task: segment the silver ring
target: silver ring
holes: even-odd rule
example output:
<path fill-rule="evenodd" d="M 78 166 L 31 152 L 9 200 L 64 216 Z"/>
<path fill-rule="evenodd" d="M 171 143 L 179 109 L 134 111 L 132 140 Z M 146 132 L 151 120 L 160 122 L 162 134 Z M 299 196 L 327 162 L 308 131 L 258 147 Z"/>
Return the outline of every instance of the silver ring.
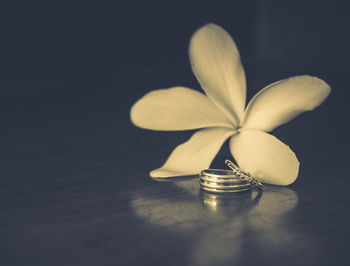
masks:
<path fill-rule="evenodd" d="M 223 189 L 237 189 L 250 187 L 252 185 L 249 183 L 242 184 L 232 183 L 222 183 L 206 181 L 200 180 L 200 185 L 210 188 Z"/>
<path fill-rule="evenodd" d="M 201 189 L 208 192 L 219 193 L 234 193 L 248 191 L 252 189 L 250 187 L 243 189 L 227 189 L 223 190 L 223 189 L 210 188 L 201 186 Z"/>
<path fill-rule="evenodd" d="M 226 165 L 232 169 L 233 173 L 234 173 L 240 177 L 242 181 L 244 181 L 248 182 L 252 184 L 252 186 L 259 188 L 257 189 L 262 189 L 263 185 L 261 182 L 254 178 L 253 178 L 249 172 L 245 172 L 232 162 L 230 160 L 226 159 L 225 162 Z"/>
<path fill-rule="evenodd" d="M 233 193 L 247 191 L 251 189 L 251 183 L 244 180 L 238 175 L 231 170 L 219 169 L 205 169 L 207 170 L 202 170 L 199 176 L 199 181 L 201 189 L 208 192 L 217 193 Z"/>

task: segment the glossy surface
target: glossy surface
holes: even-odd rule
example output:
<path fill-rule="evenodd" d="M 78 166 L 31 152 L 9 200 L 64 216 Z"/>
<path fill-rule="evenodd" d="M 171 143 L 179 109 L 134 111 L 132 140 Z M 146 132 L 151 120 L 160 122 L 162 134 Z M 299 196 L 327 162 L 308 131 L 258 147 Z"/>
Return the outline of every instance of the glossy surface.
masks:
<path fill-rule="evenodd" d="M 119 265 L 231 265 L 235 263 L 241 265 L 272 264 L 295 265 L 328 265 L 334 261 L 347 262 L 346 252 L 350 218 L 348 210 L 349 192 L 347 173 L 348 158 L 343 155 L 334 154 L 304 162 L 301 174 L 297 182 L 289 188 L 266 186 L 261 194 L 255 191 L 230 195 L 217 195 L 200 191 L 198 178 L 177 178 L 166 181 L 152 180 L 147 174 L 147 169 L 158 160 L 161 148 L 149 151 L 148 155 L 137 161 L 135 151 L 130 148 L 131 142 L 117 145 L 116 136 L 124 135 L 114 128 L 113 121 L 90 119 L 83 122 L 46 127 L 25 135 L 21 132 L 15 142 L 20 150 L 20 155 L 8 149 L 7 163 L 1 167 L 1 225 L 0 229 L 2 258 L 6 265 L 109 265 L 112 261 Z M 223 151 L 216 162 L 217 168 L 222 167 L 227 154 Z M 147 141 L 166 141 L 166 138 L 155 138 L 150 134 Z M 99 127 L 98 131 L 92 132 L 91 124 Z M 143 150 L 148 144 L 133 147 Z M 65 134 L 67 129 L 70 133 L 69 138 Z"/>

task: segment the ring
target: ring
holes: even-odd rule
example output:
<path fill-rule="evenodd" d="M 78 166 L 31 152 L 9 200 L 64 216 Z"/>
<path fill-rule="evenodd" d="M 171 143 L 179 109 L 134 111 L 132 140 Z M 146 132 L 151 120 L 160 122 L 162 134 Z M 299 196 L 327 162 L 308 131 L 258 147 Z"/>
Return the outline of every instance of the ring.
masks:
<path fill-rule="evenodd" d="M 261 182 L 252 177 L 250 173 L 242 170 L 230 160 L 226 159 L 225 162 L 226 165 L 232 169 L 233 173 L 237 174 L 241 179 L 243 182 L 243 180 L 252 184 L 252 186 L 259 188 L 257 189 L 262 189 L 263 185 Z"/>
<path fill-rule="evenodd" d="M 242 180 L 238 174 L 230 170 L 214 169 L 207 169 L 200 172 L 199 178 L 200 188 L 205 191 L 215 193 L 230 193 L 241 192 L 251 190 L 251 183 L 246 181 L 247 180 Z"/>
<path fill-rule="evenodd" d="M 236 183 L 224 183 L 212 182 L 208 181 L 200 180 L 200 184 L 204 186 L 209 188 L 220 189 L 235 189 L 246 188 L 252 186 L 248 183 L 244 184 L 244 185 Z"/>

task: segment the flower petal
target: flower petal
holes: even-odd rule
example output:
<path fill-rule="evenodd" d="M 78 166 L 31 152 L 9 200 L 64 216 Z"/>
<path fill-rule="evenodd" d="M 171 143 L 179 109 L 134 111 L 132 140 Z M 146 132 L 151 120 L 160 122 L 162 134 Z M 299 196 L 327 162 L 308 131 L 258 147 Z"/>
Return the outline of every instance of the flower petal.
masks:
<path fill-rule="evenodd" d="M 231 152 L 237 163 L 242 169 L 251 173 L 256 178 L 265 183 L 279 185 L 288 185 L 294 182 L 298 176 L 299 166 L 299 162 L 293 151 L 286 145 L 273 136 L 262 131 L 254 130 L 244 130 L 230 139 L 230 146 Z"/>
<path fill-rule="evenodd" d="M 192 69 L 197 79 L 208 96 L 215 104 L 227 114 L 234 118 L 238 124 L 243 115 L 246 98 L 246 83 L 244 70 L 241 64 L 239 52 L 234 42 L 228 33 L 220 27 L 214 24 L 207 24 L 196 32 L 192 37 L 190 44 L 189 52 Z"/>
<path fill-rule="evenodd" d="M 158 178 L 176 176 L 194 175 L 199 174 L 201 170 L 209 168 L 212 161 L 227 138 L 234 134 L 236 131 L 224 128 L 208 128 L 197 131 L 188 141 L 176 147 L 162 167 L 150 172 L 150 177 L 160 177 Z"/>
<path fill-rule="evenodd" d="M 132 107 L 130 112 L 131 120 L 136 126 L 143 128 L 157 130 L 184 130 L 218 126 L 228 127 L 232 127 L 233 125 L 223 112 L 222 112 L 203 94 L 194 90 L 182 87 L 174 87 L 172 88 L 152 91 L 141 98 Z"/>
<path fill-rule="evenodd" d="M 303 75 L 293 77 L 273 83 L 263 89 L 254 96 L 248 105 L 245 114 L 244 122 L 242 123 L 242 127 L 254 129 L 258 129 L 269 132 L 280 125 L 286 123 L 304 111 L 309 111 L 314 109 L 324 101 L 330 93 L 331 89 L 327 83 L 315 77 Z"/>

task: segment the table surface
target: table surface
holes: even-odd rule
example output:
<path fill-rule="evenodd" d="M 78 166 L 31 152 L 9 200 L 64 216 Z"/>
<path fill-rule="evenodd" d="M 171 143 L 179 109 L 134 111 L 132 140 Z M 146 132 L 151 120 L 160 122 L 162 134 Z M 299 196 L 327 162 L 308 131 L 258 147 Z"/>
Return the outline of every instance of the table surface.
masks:
<path fill-rule="evenodd" d="M 296 183 L 288 187 L 265 186 L 262 194 L 256 191 L 228 196 L 218 196 L 200 191 L 197 177 L 184 177 L 161 181 L 150 179 L 148 171 L 161 162 L 163 153 L 168 152 L 167 141 L 172 145 L 179 140 L 168 139 L 180 134 L 148 132 L 134 128 L 131 124 L 121 131 L 109 115 L 87 117 L 69 121 L 38 126 L 16 133 L 9 133 L 5 147 L 6 157 L 1 168 L 1 206 L 0 211 L 1 261 L 6 265 L 234 265 L 274 265 L 280 263 L 288 265 L 344 265 L 348 260 L 347 247 L 350 217 L 349 212 L 348 159 L 342 152 L 314 156 L 302 164 L 300 175 Z M 227 155 L 224 150 L 220 152 L 213 164 L 217 167 L 223 167 L 222 161 Z"/>

